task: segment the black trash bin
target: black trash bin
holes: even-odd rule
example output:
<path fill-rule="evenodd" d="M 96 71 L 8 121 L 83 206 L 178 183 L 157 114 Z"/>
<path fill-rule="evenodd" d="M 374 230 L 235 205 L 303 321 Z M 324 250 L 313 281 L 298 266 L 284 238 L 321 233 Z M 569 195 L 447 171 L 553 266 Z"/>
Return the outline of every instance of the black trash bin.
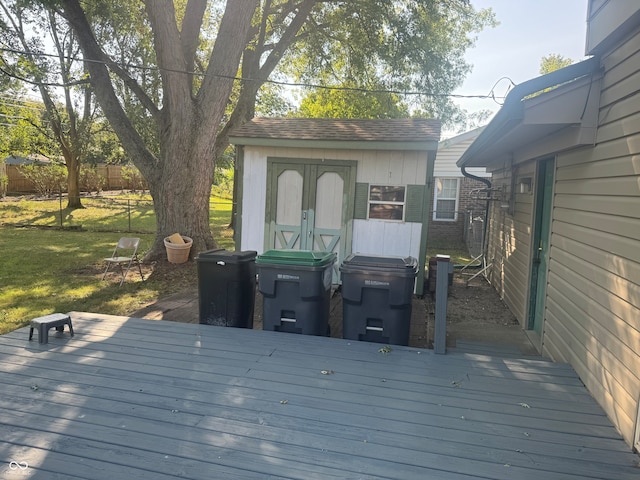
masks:
<path fill-rule="evenodd" d="M 197 263 L 199 294 L 199 311 L 201 324 L 247 328 L 253 328 L 253 318 L 256 282 L 256 272 L 255 263 L 256 251 L 229 251 L 221 249 L 200 252 L 196 259 Z"/>
<path fill-rule="evenodd" d="M 340 267 L 342 282 L 343 312 L 343 338 L 348 339 L 400 345 L 408 345 L 415 278 L 418 270 L 417 260 L 412 257 L 401 257 L 352 254 L 345 259 Z"/>
<path fill-rule="evenodd" d="M 336 257 L 336 253 L 299 250 L 269 250 L 255 258 L 258 271 L 258 287 L 263 296 L 263 329 L 268 330 L 322 336 L 330 334 L 328 324 L 333 267 Z"/>

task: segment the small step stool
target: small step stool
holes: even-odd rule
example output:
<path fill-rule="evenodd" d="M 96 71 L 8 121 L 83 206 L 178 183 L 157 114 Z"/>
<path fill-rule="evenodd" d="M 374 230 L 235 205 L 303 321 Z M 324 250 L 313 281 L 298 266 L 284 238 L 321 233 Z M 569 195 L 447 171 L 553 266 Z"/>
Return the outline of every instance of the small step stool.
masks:
<path fill-rule="evenodd" d="M 69 331 L 71 336 L 74 336 L 74 333 L 71 320 L 69 316 L 61 313 L 55 313 L 32 319 L 30 325 L 29 341 L 32 340 L 34 329 L 38 328 L 38 339 L 40 344 L 48 344 L 48 335 L 49 329 L 55 327 L 58 332 L 63 332 L 65 324 L 69 326 Z"/>

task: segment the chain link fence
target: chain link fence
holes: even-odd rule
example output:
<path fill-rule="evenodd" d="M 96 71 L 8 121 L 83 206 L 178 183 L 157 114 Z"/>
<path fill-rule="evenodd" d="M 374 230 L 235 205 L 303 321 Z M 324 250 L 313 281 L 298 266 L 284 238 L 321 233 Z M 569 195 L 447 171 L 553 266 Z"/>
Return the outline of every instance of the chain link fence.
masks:
<path fill-rule="evenodd" d="M 5 226 L 52 228 L 113 232 L 156 233 L 156 219 L 152 200 L 134 195 L 127 197 L 122 195 L 106 196 L 84 196 L 80 198 L 83 208 L 73 209 L 67 208 L 68 198 L 64 193 L 54 198 L 5 197 L 0 203 L 0 223 Z M 212 198 L 210 205 L 212 227 L 228 226 L 230 222 L 232 201 Z"/>

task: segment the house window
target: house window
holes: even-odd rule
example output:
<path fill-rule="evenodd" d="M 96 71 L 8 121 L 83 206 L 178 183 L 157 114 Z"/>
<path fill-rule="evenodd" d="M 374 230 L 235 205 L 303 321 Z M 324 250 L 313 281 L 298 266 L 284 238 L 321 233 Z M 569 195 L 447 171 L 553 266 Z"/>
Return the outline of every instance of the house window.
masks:
<path fill-rule="evenodd" d="M 444 221 L 456 221 L 457 219 L 459 183 L 459 179 L 455 178 L 436 178 L 435 181 L 434 205 L 435 207 L 433 216 L 433 220 Z"/>
<path fill-rule="evenodd" d="M 370 219 L 378 219 L 402 221 L 404 219 L 405 199 L 405 186 L 371 185 L 369 191 L 369 213 L 368 215 Z"/>

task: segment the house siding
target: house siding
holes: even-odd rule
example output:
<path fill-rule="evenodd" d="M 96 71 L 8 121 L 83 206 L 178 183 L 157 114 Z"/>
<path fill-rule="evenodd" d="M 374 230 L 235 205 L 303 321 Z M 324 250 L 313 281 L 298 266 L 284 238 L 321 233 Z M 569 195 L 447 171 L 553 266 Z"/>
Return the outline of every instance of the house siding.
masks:
<path fill-rule="evenodd" d="M 434 169 L 434 177 L 447 177 L 462 176 L 461 170 L 456 164 L 462 155 L 479 135 L 481 129 L 478 129 L 459 136 L 463 139 L 456 142 L 456 137 L 448 140 L 444 140 L 439 143 Z M 473 175 L 484 177 L 489 177 L 484 167 L 473 167 L 466 170 Z"/>
<path fill-rule="evenodd" d="M 434 178 L 459 178 L 457 217 L 456 221 L 433 220 L 435 208 L 435 196 L 431 195 L 428 199 L 429 216 L 428 239 L 429 249 L 433 245 L 439 247 L 442 245 L 459 244 L 464 240 L 465 215 L 468 210 L 474 212 L 474 216 L 478 214 L 484 215 L 486 208 L 485 202 L 476 200 L 472 194 L 472 190 L 487 188 L 484 183 L 463 176 L 460 168 L 455 164 L 484 128 L 480 127 L 452 138 L 439 142 L 434 168 Z M 490 178 L 491 176 L 484 167 L 472 167 L 467 169 L 468 173 L 480 177 Z"/>
<path fill-rule="evenodd" d="M 588 25 L 586 39 L 586 50 L 588 54 L 598 53 L 614 42 L 618 41 L 618 36 L 621 31 L 623 32 L 627 29 L 629 25 L 638 20 L 638 14 L 640 7 L 636 0 L 591 0 L 589 4 L 588 17 Z"/>
<path fill-rule="evenodd" d="M 570 362 L 592 394 L 602 406 L 628 443 L 632 444 L 637 421 L 638 403 L 640 395 L 640 190 L 640 94 L 637 87 L 640 82 L 640 32 L 633 35 L 611 52 L 602 57 L 604 72 L 600 100 L 599 121 L 596 145 L 592 148 L 584 148 L 558 155 L 543 345 L 543 354 L 556 360 Z"/>
<path fill-rule="evenodd" d="M 492 185 L 501 190 L 490 203 L 489 235 L 487 249 L 487 261 L 493 265 L 488 274 L 488 280 L 498 292 L 523 328 L 527 328 L 528 298 L 527 294 L 529 287 L 531 256 L 531 226 L 533 222 L 533 195 L 529 193 L 514 193 L 511 198 L 512 184 L 522 177 L 534 177 L 535 162 L 527 162 L 517 167 L 513 181 L 510 167 L 493 172 Z"/>

